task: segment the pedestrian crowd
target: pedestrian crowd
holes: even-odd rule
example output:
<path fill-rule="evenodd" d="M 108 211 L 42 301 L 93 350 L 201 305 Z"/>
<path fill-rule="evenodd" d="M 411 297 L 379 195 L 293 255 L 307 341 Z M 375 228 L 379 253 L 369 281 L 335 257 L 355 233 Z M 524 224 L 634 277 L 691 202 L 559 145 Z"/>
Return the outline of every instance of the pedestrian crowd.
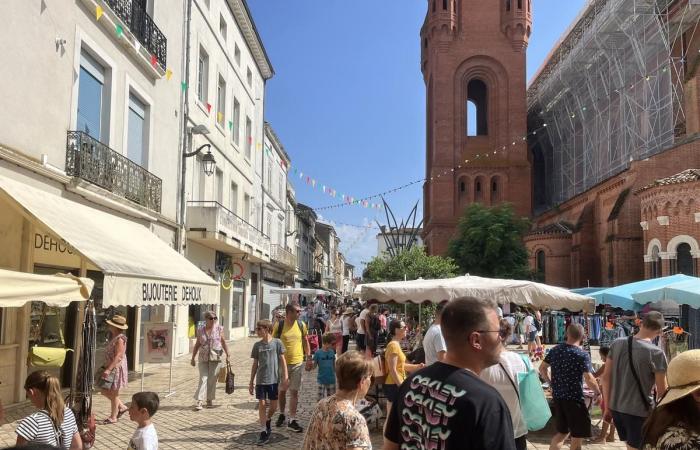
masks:
<path fill-rule="evenodd" d="M 259 340 L 253 345 L 249 392 L 258 400 L 259 445 L 266 445 L 272 438 L 272 423 L 298 433 L 305 431 L 297 416 L 303 373 L 317 368 L 318 401 L 307 426 L 301 450 L 371 450 L 372 446 L 362 404 L 373 384 L 381 384 L 386 403 L 383 450 L 430 449 L 458 450 L 483 449 L 526 450 L 528 432 L 543 428 L 551 415 L 556 429 L 549 450 L 560 449 L 569 438 L 571 450 L 580 450 L 586 442 L 613 442 L 616 432 L 630 450 L 675 450 L 700 449 L 700 349 L 683 352 L 668 363 L 664 352 L 653 342 L 664 330 L 664 317 L 654 310 L 645 314 L 635 335 L 618 339 L 599 350 L 603 364 L 594 371 L 589 352 L 582 347 L 586 332 L 581 324 L 571 323 L 565 330 L 566 341 L 549 349 L 536 371 L 531 365 L 539 356 L 538 324 L 542 319 L 538 312 L 524 310 L 506 318 L 493 300 L 465 297 L 438 306 L 434 320 L 420 341 L 423 353 L 407 352 L 406 340 L 412 318 L 390 313 L 388 308 L 367 304 L 358 315 L 353 307 L 325 309 L 320 300 L 306 310 L 296 303 L 286 304 L 283 317 L 257 321 L 255 332 Z M 101 423 L 114 424 L 125 412 L 136 425 L 128 449 L 158 449 L 158 437 L 152 418 L 160 405 L 158 395 L 152 392 L 135 393 L 128 407 L 119 398 L 119 391 L 126 386 L 126 319 L 115 315 L 108 323 L 111 333 L 104 364 L 98 372 L 97 386 L 110 401 L 110 415 Z M 64 404 L 58 379 L 44 370 L 30 373 L 25 382 L 27 397 L 38 410 L 20 421 L 16 429 L 17 445 L 42 444 L 65 449 L 81 449 L 87 436 L 80 434 L 73 412 Z M 229 360 L 229 351 L 215 312 L 207 311 L 205 325 L 198 330 L 191 363 L 198 367 L 199 381 L 194 397 L 196 411 L 213 405 L 221 362 Z M 593 441 L 590 408 L 596 402 L 603 412 L 602 431 Z M 507 344 L 520 332 L 527 338 L 527 354 L 507 350 Z M 551 389 L 551 411 L 542 387 Z M 349 350 L 349 342 L 354 338 L 357 350 Z"/>

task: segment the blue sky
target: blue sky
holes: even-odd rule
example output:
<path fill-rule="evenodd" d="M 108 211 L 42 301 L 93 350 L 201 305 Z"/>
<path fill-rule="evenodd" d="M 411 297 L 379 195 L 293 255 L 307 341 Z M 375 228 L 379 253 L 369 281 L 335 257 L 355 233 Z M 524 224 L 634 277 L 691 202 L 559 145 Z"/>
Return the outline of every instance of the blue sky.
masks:
<path fill-rule="evenodd" d="M 265 100 L 265 116 L 277 133 L 290 156 L 298 174 L 290 173 L 298 201 L 315 208 L 341 203 L 340 194 L 359 198 L 385 191 L 425 177 L 425 89 L 419 65 L 420 53 L 419 31 L 424 19 L 427 6 L 427 0 L 247 0 L 276 75 L 268 82 Z M 533 31 L 528 49 L 528 80 L 534 74 L 557 40 L 580 11 L 586 0 L 533 0 Z M 326 221 L 334 224 L 341 238 L 341 249 L 352 264 L 361 265 L 376 254 L 376 228 L 360 228 L 377 220 L 385 224 L 384 211 L 354 206 L 316 211 Z M 422 182 L 385 197 L 398 218 L 407 216 L 414 204 L 419 201 L 419 217 L 422 216 Z M 324 185 L 337 190 L 337 199 L 321 192 Z M 305 183 L 307 174 L 317 181 L 315 189 Z"/>

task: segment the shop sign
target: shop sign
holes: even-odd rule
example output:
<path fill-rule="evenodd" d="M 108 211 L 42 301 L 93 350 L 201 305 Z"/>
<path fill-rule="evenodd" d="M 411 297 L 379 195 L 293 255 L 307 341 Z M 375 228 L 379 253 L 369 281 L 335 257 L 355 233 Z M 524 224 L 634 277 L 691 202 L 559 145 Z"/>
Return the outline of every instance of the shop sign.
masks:
<path fill-rule="evenodd" d="M 80 267 L 81 258 L 77 250 L 69 244 L 63 239 L 57 237 L 53 234 L 45 231 L 37 227 L 33 237 L 32 244 L 34 251 L 34 263 L 76 268 Z"/>
<path fill-rule="evenodd" d="M 170 281 L 114 275 L 106 275 L 104 282 L 104 306 L 145 306 L 168 305 L 219 304 L 219 290 L 217 284 L 205 284 Z"/>
<path fill-rule="evenodd" d="M 169 363 L 172 359 L 172 353 L 174 329 L 174 322 L 164 322 L 160 323 L 152 322 L 145 322 L 143 325 L 145 340 L 143 360 L 146 363 Z"/>

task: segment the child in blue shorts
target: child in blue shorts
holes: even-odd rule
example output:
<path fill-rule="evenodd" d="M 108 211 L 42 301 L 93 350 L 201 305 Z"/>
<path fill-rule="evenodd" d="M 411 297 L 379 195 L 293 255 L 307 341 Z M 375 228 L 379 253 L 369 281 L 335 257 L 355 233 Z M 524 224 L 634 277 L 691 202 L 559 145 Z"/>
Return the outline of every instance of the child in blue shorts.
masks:
<path fill-rule="evenodd" d="M 273 326 L 269 320 L 261 320 L 257 322 L 256 330 L 257 336 L 262 339 L 255 343 L 252 349 L 251 356 L 254 360 L 252 368 L 249 388 L 250 396 L 254 393 L 259 402 L 259 418 L 262 429 L 257 443 L 261 445 L 269 442 L 271 435 L 271 418 L 276 410 L 278 398 L 279 385 L 282 384 L 284 388 L 288 382 L 288 376 L 284 345 L 279 339 L 273 338 L 272 334 Z M 280 368 L 282 377 L 280 381 Z M 269 408 L 266 407 L 269 402 Z"/>

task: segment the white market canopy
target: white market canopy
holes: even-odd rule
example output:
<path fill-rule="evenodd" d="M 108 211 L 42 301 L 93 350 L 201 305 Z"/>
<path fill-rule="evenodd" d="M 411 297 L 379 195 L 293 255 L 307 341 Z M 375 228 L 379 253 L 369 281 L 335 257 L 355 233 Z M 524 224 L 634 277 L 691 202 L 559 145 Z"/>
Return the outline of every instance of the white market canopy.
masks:
<path fill-rule="evenodd" d="M 63 189 L 43 190 L 4 176 L 0 175 L 0 195 L 10 203 L 15 204 L 25 217 L 38 223 L 64 240 L 103 272 L 103 306 L 145 306 L 175 304 L 219 304 L 219 284 L 141 224 L 67 198 Z"/>
<path fill-rule="evenodd" d="M 50 306 L 66 307 L 71 301 L 83 301 L 89 298 L 94 284 L 92 280 L 87 278 L 81 278 L 68 274 L 40 275 L 0 269 L 0 307 L 20 307 L 31 301 L 41 301 Z"/>
<path fill-rule="evenodd" d="M 322 295 L 328 295 L 329 293 L 328 291 L 320 289 L 306 288 L 276 288 L 270 290 L 270 293 L 285 294 L 290 294 L 309 295 L 313 296 Z"/>
<path fill-rule="evenodd" d="M 537 309 L 543 309 L 593 312 L 596 304 L 592 298 L 573 293 L 566 289 L 524 280 L 517 280 L 495 279 L 466 275 L 454 278 L 426 280 L 422 279 L 406 281 L 386 282 L 363 284 L 361 288 L 361 300 L 366 301 L 405 303 L 422 303 L 426 302 L 439 303 L 467 296 L 492 299 L 500 304 L 511 303 L 524 306 L 531 306 Z"/>

